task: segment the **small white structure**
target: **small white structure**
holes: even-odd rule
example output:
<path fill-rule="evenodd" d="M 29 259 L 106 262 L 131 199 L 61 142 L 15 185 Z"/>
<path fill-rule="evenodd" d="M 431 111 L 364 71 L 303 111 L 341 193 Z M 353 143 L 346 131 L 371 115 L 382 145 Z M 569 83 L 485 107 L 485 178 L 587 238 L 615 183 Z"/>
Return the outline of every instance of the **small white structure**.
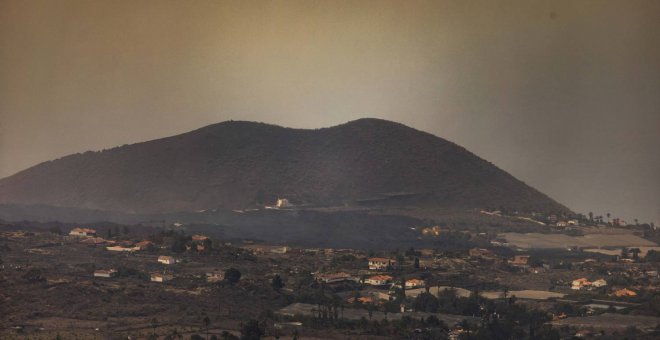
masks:
<path fill-rule="evenodd" d="M 601 278 L 601 279 L 596 280 L 591 283 L 591 286 L 597 288 L 607 286 L 607 281 Z"/>
<path fill-rule="evenodd" d="M 282 198 L 278 198 L 276 203 L 276 207 L 279 208 L 287 208 L 292 206 L 288 199 Z"/>
<path fill-rule="evenodd" d="M 94 273 L 94 277 L 109 278 L 116 276 L 118 274 L 116 269 L 111 269 L 107 270 L 95 270 Z"/>
<path fill-rule="evenodd" d="M 173 276 L 171 275 L 166 274 L 162 274 L 154 273 L 156 274 L 151 274 L 151 276 L 150 280 L 153 282 L 159 282 L 161 283 L 173 279 Z"/>
<path fill-rule="evenodd" d="M 96 235 L 96 230 L 87 228 L 80 228 L 76 227 L 78 228 L 73 228 L 69 233 L 70 236 L 85 237 L 97 236 Z"/>
<path fill-rule="evenodd" d="M 388 258 L 370 258 L 368 261 L 368 265 L 370 270 L 386 270 L 390 267 L 393 266 L 396 261 L 392 260 Z"/>
<path fill-rule="evenodd" d="M 318 280 L 324 283 L 332 283 L 345 281 L 352 280 L 352 276 L 350 274 L 343 272 L 340 272 L 336 273 L 327 273 L 329 274 L 319 273 L 314 276 Z"/>
<path fill-rule="evenodd" d="M 170 256 L 159 256 L 158 258 L 158 262 L 164 264 L 169 265 L 174 264 L 176 263 L 176 259 L 174 257 Z"/>
<path fill-rule="evenodd" d="M 409 279 L 411 280 L 406 280 L 405 285 L 406 289 L 410 289 L 414 288 L 423 287 L 425 286 L 425 281 L 420 279 Z"/>
<path fill-rule="evenodd" d="M 138 247 L 132 247 L 114 246 L 109 246 L 105 248 L 109 251 L 126 252 L 133 252 L 138 251 L 142 248 Z"/>
<path fill-rule="evenodd" d="M 377 276 L 372 276 L 366 279 L 365 279 L 364 283 L 367 284 L 375 286 L 381 286 L 389 284 L 393 279 L 391 276 L 387 275 L 375 275 Z"/>
<path fill-rule="evenodd" d="M 207 282 L 219 282 L 223 280 L 224 280 L 224 273 L 223 273 L 219 271 L 216 271 L 212 272 L 207 272 L 206 275 Z"/>
<path fill-rule="evenodd" d="M 271 249 L 270 250 L 271 253 L 280 254 L 285 254 L 289 251 L 289 247 L 285 246 L 281 246 L 283 247 L 275 247 Z"/>

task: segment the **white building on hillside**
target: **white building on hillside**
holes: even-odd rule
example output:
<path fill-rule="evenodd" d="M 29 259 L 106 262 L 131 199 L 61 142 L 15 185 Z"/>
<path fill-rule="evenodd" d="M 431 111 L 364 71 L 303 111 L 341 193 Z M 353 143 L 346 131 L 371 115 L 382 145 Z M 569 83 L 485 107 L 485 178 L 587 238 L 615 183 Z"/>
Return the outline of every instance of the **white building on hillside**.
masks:
<path fill-rule="evenodd" d="M 173 276 L 168 274 L 163 274 L 153 273 L 155 274 L 151 274 L 150 280 L 153 282 L 159 282 L 161 283 L 173 279 Z"/>
<path fill-rule="evenodd" d="M 375 275 L 377 276 L 372 276 L 366 279 L 365 279 L 364 283 L 367 284 L 375 286 L 381 286 L 386 285 L 392 282 L 393 278 L 391 276 L 387 275 Z"/>
<path fill-rule="evenodd" d="M 388 258 L 370 258 L 368 261 L 368 265 L 370 270 L 386 270 L 388 269 L 396 263 L 396 261 Z"/>
<path fill-rule="evenodd" d="M 292 206 L 288 199 L 282 198 L 278 198 L 276 203 L 276 207 L 279 208 L 287 208 Z"/>
<path fill-rule="evenodd" d="M 174 257 L 170 256 L 159 256 L 158 258 L 158 262 L 160 263 L 169 265 L 174 264 L 176 263 L 176 259 Z"/>
<path fill-rule="evenodd" d="M 405 285 L 406 289 L 410 289 L 414 288 L 423 287 L 425 286 L 425 281 L 420 279 L 409 279 L 411 280 L 406 280 Z"/>
<path fill-rule="evenodd" d="M 111 269 L 107 270 L 95 270 L 94 273 L 94 277 L 110 278 L 116 276 L 118 273 L 116 269 Z"/>
<path fill-rule="evenodd" d="M 70 236 L 80 236 L 85 237 L 96 236 L 96 230 L 87 228 L 73 228 L 69 233 Z"/>

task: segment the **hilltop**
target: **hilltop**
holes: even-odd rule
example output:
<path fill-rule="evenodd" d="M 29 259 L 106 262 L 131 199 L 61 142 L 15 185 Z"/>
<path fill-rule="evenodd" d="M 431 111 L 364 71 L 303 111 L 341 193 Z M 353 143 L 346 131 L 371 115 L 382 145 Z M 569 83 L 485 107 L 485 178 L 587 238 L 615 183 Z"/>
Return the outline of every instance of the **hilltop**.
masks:
<path fill-rule="evenodd" d="M 229 121 L 208 126 L 180 135 L 95 152 L 89 151 L 40 164 L 0 180 L 0 204 L 37 204 L 50 206 L 108 210 L 133 213 L 161 213 L 181 211 L 244 209 L 271 203 L 278 197 L 287 197 L 293 204 L 311 206 L 340 206 L 377 205 L 451 209 L 505 208 L 524 211 L 567 212 L 567 208 L 464 148 L 446 140 L 398 123 L 376 119 L 361 119 L 333 127 L 318 129 L 295 129 L 255 122 Z"/>

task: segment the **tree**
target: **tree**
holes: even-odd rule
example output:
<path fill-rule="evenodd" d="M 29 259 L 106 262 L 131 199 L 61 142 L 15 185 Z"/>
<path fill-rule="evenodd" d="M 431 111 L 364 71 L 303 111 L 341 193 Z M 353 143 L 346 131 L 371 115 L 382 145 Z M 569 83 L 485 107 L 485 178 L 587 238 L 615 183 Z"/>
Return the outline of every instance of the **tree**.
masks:
<path fill-rule="evenodd" d="M 257 320 L 251 319 L 241 327 L 241 340 L 256 340 L 260 339 L 265 333 L 259 324 Z"/>
<path fill-rule="evenodd" d="M 403 255 L 399 254 L 396 257 L 397 270 L 398 269 L 400 270 L 402 265 L 403 265 L 405 261 L 405 257 Z"/>
<path fill-rule="evenodd" d="M 630 249 L 630 251 L 632 253 L 632 257 L 635 261 L 639 260 L 639 253 L 641 252 L 639 248 L 634 248 Z"/>
<path fill-rule="evenodd" d="M 647 262 L 660 262 L 660 252 L 655 250 L 649 250 L 645 258 Z"/>
<path fill-rule="evenodd" d="M 271 281 L 271 285 L 274 290 L 278 291 L 285 286 L 284 282 L 283 281 L 279 275 L 275 275 Z"/>
<path fill-rule="evenodd" d="M 178 331 L 175 327 L 171 332 L 171 333 L 164 337 L 166 338 L 163 339 L 168 340 L 183 339 L 183 335 L 180 333 Z"/>
<path fill-rule="evenodd" d="M 208 252 L 212 250 L 213 248 L 213 242 L 211 239 L 207 238 L 208 239 L 203 240 L 202 244 L 206 252 Z"/>
<path fill-rule="evenodd" d="M 543 266 L 544 263 L 543 262 L 540 258 L 536 257 L 531 257 L 528 262 L 531 268 L 537 268 Z"/>
<path fill-rule="evenodd" d="M 202 321 L 203 321 L 204 326 L 206 331 L 206 340 L 208 340 L 209 330 L 209 326 L 211 322 L 209 317 L 207 316 L 205 316 Z"/>
<path fill-rule="evenodd" d="M 225 271 L 224 277 L 226 281 L 233 285 L 234 284 L 238 283 L 241 277 L 241 272 L 238 270 L 234 268 L 230 268 Z"/>
<path fill-rule="evenodd" d="M 415 299 L 413 303 L 413 308 L 418 311 L 422 311 L 434 313 L 438 311 L 439 306 L 439 302 L 437 298 L 433 295 L 425 292 L 418 295 Z"/>
<path fill-rule="evenodd" d="M 419 269 L 420 267 L 420 261 L 418 257 L 415 257 L 414 262 L 414 267 L 415 269 Z"/>
<path fill-rule="evenodd" d="M 177 235 L 172 245 L 171 250 L 176 253 L 181 253 L 185 251 L 186 249 L 186 238 L 181 235 Z"/>
<path fill-rule="evenodd" d="M 155 330 L 156 330 L 158 324 L 158 320 L 156 318 L 152 318 L 151 323 L 152 330 L 152 334 L 153 338 L 156 338 Z"/>
<path fill-rule="evenodd" d="M 223 340 L 238 339 L 238 337 L 237 337 L 225 330 L 221 334 L 221 336 Z"/>

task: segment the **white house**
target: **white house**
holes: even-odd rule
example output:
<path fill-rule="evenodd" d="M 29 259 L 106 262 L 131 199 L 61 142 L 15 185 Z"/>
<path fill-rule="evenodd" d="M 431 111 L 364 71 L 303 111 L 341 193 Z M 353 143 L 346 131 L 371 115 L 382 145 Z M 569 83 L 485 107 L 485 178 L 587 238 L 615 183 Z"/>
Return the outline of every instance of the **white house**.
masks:
<path fill-rule="evenodd" d="M 158 262 L 160 263 L 169 265 L 174 264 L 176 263 L 176 259 L 174 257 L 170 256 L 159 256 L 158 258 Z"/>
<path fill-rule="evenodd" d="M 287 208 L 292 206 L 288 199 L 282 198 L 278 198 L 276 203 L 276 207 L 279 208 Z"/>
<path fill-rule="evenodd" d="M 94 277 L 110 278 L 115 276 L 118 274 L 116 269 L 111 269 L 107 270 L 95 270 L 94 273 Z"/>
<path fill-rule="evenodd" d="M 409 279 L 411 280 L 406 280 L 405 285 L 405 286 L 407 289 L 411 288 L 424 287 L 425 285 L 425 281 L 420 279 Z"/>
<path fill-rule="evenodd" d="M 109 251 L 128 252 L 133 252 L 138 251 L 142 248 L 138 247 L 132 247 L 114 246 L 109 246 L 105 248 Z"/>
<path fill-rule="evenodd" d="M 370 270 L 386 270 L 393 265 L 397 262 L 388 258 L 370 258 L 368 261 L 368 265 Z"/>
<path fill-rule="evenodd" d="M 151 276 L 150 280 L 153 282 L 159 282 L 161 283 L 173 279 L 173 276 L 168 274 L 162 274 L 154 273 L 156 274 L 151 274 Z"/>
<path fill-rule="evenodd" d="M 219 271 L 216 271 L 212 272 L 207 272 L 206 275 L 207 282 L 219 282 L 223 280 L 224 278 L 224 273 L 223 273 Z"/>
<path fill-rule="evenodd" d="M 375 275 L 377 276 L 372 276 L 366 279 L 365 279 L 364 283 L 367 284 L 377 286 L 381 286 L 389 284 L 393 279 L 391 276 L 387 275 Z"/>
<path fill-rule="evenodd" d="M 601 279 L 596 280 L 591 283 L 591 286 L 597 288 L 607 286 L 607 281 L 601 278 Z"/>
<path fill-rule="evenodd" d="M 332 283 L 344 281 L 352 280 L 352 276 L 350 274 L 343 272 L 340 272 L 336 273 L 331 273 L 327 274 L 321 273 L 315 275 L 315 278 L 320 281 L 326 283 Z"/>

